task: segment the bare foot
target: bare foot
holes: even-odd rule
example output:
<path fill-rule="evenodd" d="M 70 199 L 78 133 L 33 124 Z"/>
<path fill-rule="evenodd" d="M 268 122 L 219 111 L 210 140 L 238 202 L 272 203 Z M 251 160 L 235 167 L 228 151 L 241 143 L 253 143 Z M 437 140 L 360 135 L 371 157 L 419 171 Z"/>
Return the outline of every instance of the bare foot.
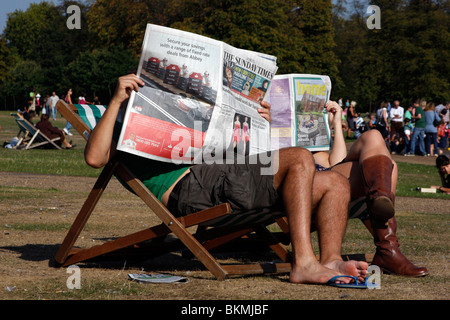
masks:
<path fill-rule="evenodd" d="M 334 260 L 322 264 L 328 268 L 336 271 L 343 274 L 358 277 L 358 281 L 363 281 L 366 277 L 367 273 L 368 263 L 363 261 L 358 261 L 352 260 L 348 261 L 338 260 Z"/>
<path fill-rule="evenodd" d="M 335 270 L 330 269 L 322 265 L 316 261 L 311 263 L 302 265 L 296 264 L 292 264 L 290 275 L 290 282 L 295 283 L 305 283 L 324 284 L 328 282 L 331 278 L 335 276 L 341 275 L 343 274 Z M 352 280 L 348 278 L 342 278 L 335 282 L 340 283 L 348 283 Z"/>

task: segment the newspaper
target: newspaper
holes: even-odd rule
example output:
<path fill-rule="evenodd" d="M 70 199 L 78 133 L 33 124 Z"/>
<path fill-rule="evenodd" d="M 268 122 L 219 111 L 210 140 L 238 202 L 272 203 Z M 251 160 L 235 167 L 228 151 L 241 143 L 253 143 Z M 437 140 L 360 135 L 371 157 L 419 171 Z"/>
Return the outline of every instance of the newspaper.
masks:
<path fill-rule="evenodd" d="M 148 24 L 146 31 L 137 74 L 146 84 L 138 92 L 132 91 L 125 115 L 123 127 L 118 142 L 118 150 L 161 161 L 188 164 L 222 160 L 228 152 L 249 155 L 271 150 L 270 143 L 270 125 L 257 111 L 277 70 L 276 57 L 233 47 L 223 42 L 199 35 L 170 28 Z"/>
<path fill-rule="evenodd" d="M 331 136 L 327 111 L 326 113 L 325 105 L 329 99 L 331 90 L 331 81 L 328 76 L 308 74 L 290 74 L 275 76 L 271 84 L 271 88 L 268 99 L 271 104 L 271 144 L 273 150 L 295 146 L 306 148 L 312 151 L 322 151 L 330 149 L 331 141 Z"/>
<path fill-rule="evenodd" d="M 189 281 L 186 277 L 175 276 L 163 274 L 128 274 L 129 279 L 137 282 L 144 283 L 177 283 L 175 282 L 184 283 Z"/>

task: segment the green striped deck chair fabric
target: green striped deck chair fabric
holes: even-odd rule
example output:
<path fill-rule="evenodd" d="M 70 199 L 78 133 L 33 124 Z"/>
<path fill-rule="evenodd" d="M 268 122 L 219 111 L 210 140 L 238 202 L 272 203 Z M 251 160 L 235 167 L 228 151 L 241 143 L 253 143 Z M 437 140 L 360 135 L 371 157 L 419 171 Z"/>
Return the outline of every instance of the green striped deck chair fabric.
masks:
<path fill-rule="evenodd" d="M 240 224 L 249 225 L 259 223 L 264 224 L 267 222 L 286 215 L 282 210 L 274 208 L 263 208 L 241 212 L 235 210 L 229 215 L 215 219 L 201 225 L 209 226 L 222 227 L 232 225 L 242 225 Z M 348 219 L 356 219 L 365 220 L 369 219 L 366 201 L 366 197 L 361 197 L 356 199 L 352 199 L 349 204 Z"/>
<path fill-rule="evenodd" d="M 106 109 L 106 106 L 102 105 L 93 105 L 79 104 L 75 104 L 76 109 L 78 110 L 78 114 L 82 119 L 90 128 L 92 130 L 103 115 Z"/>
<path fill-rule="evenodd" d="M 73 107 L 76 108 L 76 112 L 78 115 L 90 130 L 89 131 L 85 130 L 81 133 L 87 141 L 89 139 L 89 135 L 91 130 L 95 127 L 98 122 L 103 115 L 107 107 L 103 105 L 96 105 L 78 104 L 74 104 Z"/>

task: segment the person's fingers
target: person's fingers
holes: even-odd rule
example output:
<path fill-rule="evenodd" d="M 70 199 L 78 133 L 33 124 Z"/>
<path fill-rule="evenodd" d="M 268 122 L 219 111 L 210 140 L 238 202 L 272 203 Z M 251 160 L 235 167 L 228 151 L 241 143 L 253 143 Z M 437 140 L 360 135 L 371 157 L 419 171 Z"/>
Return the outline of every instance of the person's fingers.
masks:
<path fill-rule="evenodd" d="M 268 110 L 264 108 L 259 108 L 261 109 L 258 109 L 259 114 L 265 119 L 270 122 L 271 120 L 270 110 L 269 112 Z"/>
<path fill-rule="evenodd" d="M 130 96 L 132 90 L 136 91 L 137 93 L 139 90 L 139 85 L 144 83 L 143 82 L 143 81 L 136 76 L 134 75 L 130 75 L 119 78 L 119 90 L 125 90 L 126 95 L 129 97 L 129 94 Z"/>
<path fill-rule="evenodd" d="M 263 108 L 270 110 L 271 108 L 271 104 L 269 102 L 265 101 L 261 101 L 260 104 Z"/>
<path fill-rule="evenodd" d="M 258 111 L 261 116 L 269 122 L 271 121 L 271 115 L 270 108 L 271 110 L 271 105 L 269 102 L 265 101 L 261 101 L 260 104 L 262 108 L 259 108 Z"/>

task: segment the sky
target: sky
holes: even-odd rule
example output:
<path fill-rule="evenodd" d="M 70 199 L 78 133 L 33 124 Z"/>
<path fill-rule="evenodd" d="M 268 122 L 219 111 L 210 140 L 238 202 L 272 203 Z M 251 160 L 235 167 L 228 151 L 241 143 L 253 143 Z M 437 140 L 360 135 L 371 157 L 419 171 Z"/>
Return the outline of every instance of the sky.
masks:
<path fill-rule="evenodd" d="M 4 33 L 3 32 L 6 26 L 7 18 L 8 18 L 7 14 L 15 11 L 18 10 L 26 11 L 31 3 L 39 3 L 45 1 L 43 0 L 0 0 L 0 33 Z M 51 2 L 55 2 L 51 0 L 47 0 L 47 2 Z"/>

